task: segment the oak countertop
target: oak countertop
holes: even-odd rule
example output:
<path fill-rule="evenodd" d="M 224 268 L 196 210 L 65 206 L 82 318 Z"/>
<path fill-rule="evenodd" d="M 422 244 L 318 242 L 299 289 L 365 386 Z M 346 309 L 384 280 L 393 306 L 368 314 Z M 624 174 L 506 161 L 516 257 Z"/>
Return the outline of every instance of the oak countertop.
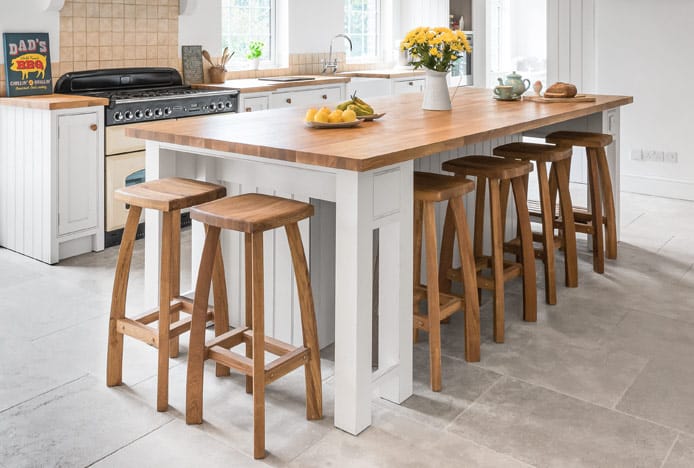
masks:
<path fill-rule="evenodd" d="M 297 75 L 292 76 L 307 76 L 315 79 L 310 80 L 281 82 L 270 81 L 255 79 L 238 79 L 228 80 L 223 83 L 216 84 L 212 83 L 196 84 L 192 86 L 195 88 L 212 90 L 229 89 L 236 89 L 243 93 L 269 92 L 273 92 L 280 89 L 311 86 L 318 86 L 327 84 L 342 83 L 346 83 L 350 81 L 350 77 L 346 76 Z"/>
<path fill-rule="evenodd" d="M 109 100 L 105 98 L 75 95 L 57 94 L 50 94 L 48 95 L 39 95 L 16 97 L 6 97 L 0 98 L 0 104 L 5 105 L 30 108 L 47 110 L 68 109 L 84 107 L 104 106 L 109 104 Z"/>
<path fill-rule="evenodd" d="M 375 98 L 368 100 L 377 112 L 387 112 L 383 118 L 352 128 L 316 129 L 307 127 L 302 120 L 307 108 L 301 107 L 235 114 L 226 114 L 213 117 L 149 123 L 130 127 L 125 131 L 128 136 L 167 143 L 327 167 L 359 171 L 365 171 L 499 137 L 518 133 L 577 118 L 632 103 L 633 97 L 597 95 L 596 102 L 542 104 L 528 101 L 499 101 L 492 99 L 492 90 L 476 88 L 458 88 L 451 111 L 426 111 L 421 109 L 422 95 L 418 93 Z"/>
<path fill-rule="evenodd" d="M 379 69 L 343 72 L 337 73 L 339 75 L 351 77 L 372 78 L 383 78 L 388 79 L 397 78 L 424 77 L 426 71 L 422 70 L 415 70 L 410 68 L 396 69 Z"/>

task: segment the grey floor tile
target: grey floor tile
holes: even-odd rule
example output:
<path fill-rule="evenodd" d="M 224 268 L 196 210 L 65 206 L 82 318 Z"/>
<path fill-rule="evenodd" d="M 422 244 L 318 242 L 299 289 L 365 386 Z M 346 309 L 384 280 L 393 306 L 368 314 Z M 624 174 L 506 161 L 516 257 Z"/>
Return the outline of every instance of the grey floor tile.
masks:
<path fill-rule="evenodd" d="M 500 452 L 505 453 L 535 466 L 550 467 L 584 466 L 589 467 L 644 467 L 659 466 L 676 437 L 675 431 L 607 409 L 598 407 L 542 388 L 508 378 L 504 378 L 479 399 L 450 426 L 449 430 Z"/>
<path fill-rule="evenodd" d="M 296 458 L 289 466 L 298 468 L 325 467 L 409 467 L 416 468 L 428 466 L 453 467 L 523 467 L 527 465 L 506 455 L 501 454 L 445 431 L 420 424 L 415 420 L 401 416 L 390 410 L 379 409 L 374 416 L 373 425 L 357 437 L 338 431 L 332 431 L 323 439 Z"/>
<path fill-rule="evenodd" d="M 158 413 L 124 391 L 105 388 L 103 383 L 92 377 L 85 377 L 4 412 L 0 414 L 0 431 L 3 435 L 0 447 L 0 457 L 6 465 L 14 467 L 35 466 L 85 466 L 99 459 L 154 430 L 171 419 L 170 415 Z"/>
<path fill-rule="evenodd" d="M 686 436 L 680 435 L 665 463 L 663 464 L 663 468 L 691 468 L 694 464 L 694 438 Z"/>
<path fill-rule="evenodd" d="M 93 465 L 100 468 L 112 467 L 117 468 L 132 466 L 143 468 L 151 467 L 186 468 L 198 466 L 211 468 L 218 467 L 238 468 L 256 466 L 268 466 L 260 461 L 256 461 L 222 442 L 209 436 L 197 426 L 187 426 L 182 420 L 174 420 L 117 451 Z"/>
<path fill-rule="evenodd" d="M 50 348 L 45 348 L 26 341 L 9 338 L 0 338 L 0 412 L 85 375 L 88 373 L 71 362 L 56 362 Z"/>
<path fill-rule="evenodd" d="M 619 410 L 677 429 L 694 434 L 694 354 L 690 349 L 690 354 L 684 355 L 673 354 L 667 357 L 663 356 L 652 359 L 627 392 L 617 406 Z"/>

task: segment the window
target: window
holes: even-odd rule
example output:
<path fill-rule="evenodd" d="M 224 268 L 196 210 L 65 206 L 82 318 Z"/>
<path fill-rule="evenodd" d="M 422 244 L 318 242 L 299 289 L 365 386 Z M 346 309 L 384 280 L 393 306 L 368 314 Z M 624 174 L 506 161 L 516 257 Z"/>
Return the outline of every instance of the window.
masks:
<path fill-rule="evenodd" d="M 351 37 L 353 45 L 352 51 L 347 50 L 347 55 L 348 59 L 357 60 L 377 60 L 379 55 L 379 26 L 381 13 L 380 8 L 380 0 L 345 0 L 345 33 Z"/>
<path fill-rule="evenodd" d="M 233 61 L 242 63 L 248 52 L 248 44 L 252 41 L 260 41 L 264 43 L 263 54 L 260 61 L 275 61 L 275 0 L 222 0 L 222 47 L 228 46 L 230 50 L 235 52 Z"/>

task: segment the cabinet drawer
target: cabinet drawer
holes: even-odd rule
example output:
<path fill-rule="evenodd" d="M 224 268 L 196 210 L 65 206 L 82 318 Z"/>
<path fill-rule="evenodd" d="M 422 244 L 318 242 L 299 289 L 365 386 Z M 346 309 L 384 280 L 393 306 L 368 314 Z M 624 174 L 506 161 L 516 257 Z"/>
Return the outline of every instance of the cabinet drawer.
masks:
<path fill-rule="evenodd" d="M 265 110 L 269 108 L 269 100 L 268 96 L 259 96 L 255 97 L 242 98 L 242 102 L 240 112 L 250 112 L 254 111 Z"/>
<path fill-rule="evenodd" d="M 411 79 L 407 80 L 393 81 L 393 94 L 401 94 L 422 92 L 424 88 L 424 79 Z"/>
<path fill-rule="evenodd" d="M 145 149 L 145 141 L 140 139 L 129 137 L 125 135 L 125 131 L 128 125 L 122 125 L 120 126 L 116 126 L 106 127 L 105 132 L 106 149 L 105 154 L 108 155 L 118 154 L 137 151 L 141 151 Z"/>
<path fill-rule="evenodd" d="M 273 93 L 270 97 L 271 108 L 276 108 L 287 107 L 295 105 L 302 106 L 310 106 L 319 107 L 324 105 L 329 106 L 335 105 L 342 98 L 341 87 L 337 86 L 325 88 L 302 91 L 294 91 Z"/>

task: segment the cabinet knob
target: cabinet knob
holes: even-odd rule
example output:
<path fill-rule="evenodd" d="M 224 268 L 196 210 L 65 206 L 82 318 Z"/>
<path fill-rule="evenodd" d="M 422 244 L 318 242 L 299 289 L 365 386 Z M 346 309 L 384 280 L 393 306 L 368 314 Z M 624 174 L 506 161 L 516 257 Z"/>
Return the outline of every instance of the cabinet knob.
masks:
<path fill-rule="evenodd" d="M 323 94 L 322 97 L 323 100 L 327 100 L 328 96 L 325 94 Z"/>
<path fill-rule="evenodd" d="M 287 98 L 286 101 L 286 103 L 291 104 L 292 102 L 291 98 Z"/>
<path fill-rule="evenodd" d="M 414 86 L 414 82 L 410 81 L 409 83 L 408 81 L 409 86 Z"/>
<path fill-rule="evenodd" d="M 246 107 L 245 110 L 245 112 L 251 112 L 252 110 L 252 108 L 250 107 Z"/>
<path fill-rule="evenodd" d="M 91 123 L 90 128 L 93 131 L 97 131 L 98 127 L 98 125 L 96 124 L 92 124 Z"/>

